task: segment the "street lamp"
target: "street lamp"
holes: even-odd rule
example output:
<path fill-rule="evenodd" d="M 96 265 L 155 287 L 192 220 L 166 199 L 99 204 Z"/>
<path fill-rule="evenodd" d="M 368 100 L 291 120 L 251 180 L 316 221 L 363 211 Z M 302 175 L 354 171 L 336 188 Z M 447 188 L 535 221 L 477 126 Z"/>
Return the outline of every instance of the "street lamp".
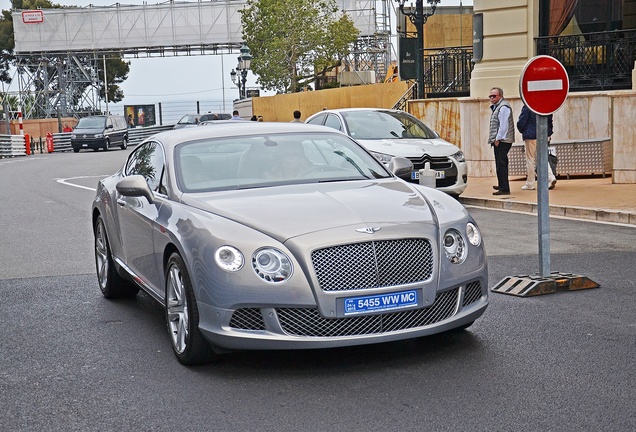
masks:
<path fill-rule="evenodd" d="M 429 17 L 433 15 L 440 0 L 425 0 L 431 7 L 431 13 L 424 13 L 423 6 L 423 0 L 416 0 L 416 5 L 414 13 L 411 7 L 408 12 L 405 12 L 404 7 L 406 0 L 396 0 L 398 3 L 400 12 L 409 18 L 416 28 L 417 38 L 417 43 L 418 51 L 416 57 L 416 72 L 417 76 L 416 80 L 417 86 L 417 95 L 418 99 L 423 99 L 424 95 L 423 76 L 424 76 L 423 63 L 423 58 L 424 36 L 423 27 Z"/>
<path fill-rule="evenodd" d="M 250 69 L 252 57 L 249 47 L 244 43 L 240 49 L 240 53 L 241 53 L 238 57 L 238 64 L 236 69 L 240 73 L 241 77 L 239 88 L 239 93 L 240 99 L 246 98 L 246 88 L 247 74 Z"/>

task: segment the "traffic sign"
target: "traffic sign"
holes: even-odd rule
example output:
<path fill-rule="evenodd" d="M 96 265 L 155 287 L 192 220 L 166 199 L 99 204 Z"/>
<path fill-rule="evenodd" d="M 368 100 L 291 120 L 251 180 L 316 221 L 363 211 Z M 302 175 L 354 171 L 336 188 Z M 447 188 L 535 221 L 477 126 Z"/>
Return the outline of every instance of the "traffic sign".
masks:
<path fill-rule="evenodd" d="M 539 115 L 550 115 L 559 109 L 566 100 L 569 89 L 569 78 L 567 72 L 562 64 L 553 57 L 545 55 L 541 55 L 532 58 L 525 65 L 520 78 L 520 92 L 523 102 L 527 105 L 529 109 Z"/>

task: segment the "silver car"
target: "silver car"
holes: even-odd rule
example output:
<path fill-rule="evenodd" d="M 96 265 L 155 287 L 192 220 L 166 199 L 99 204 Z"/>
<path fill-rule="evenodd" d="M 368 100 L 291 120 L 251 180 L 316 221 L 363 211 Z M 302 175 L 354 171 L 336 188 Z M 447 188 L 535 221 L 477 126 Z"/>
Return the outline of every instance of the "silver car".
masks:
<path fill-rule="evenodd" d="M 174 352 L 182 364 L 195 364 L 209 361 L 225 350 L 260 349 L 298 349 L 349 346 L 413 338 L 470 326 L 488 306 L 486 257 L 479 228 L 459 202 L 440 191 L 405 182 L 396 176 L 410 173 L 413 165 L 406 159 L 394 158 L 388 169 L 347 135 L 322 126 L 280 123 L 255 123 L 248 128 L 239 122 L 220 127 L 191 128 L 160 133 L 145 140 L 133 151 L 117 173 L 100 181 L 92 208 L 96 268 L 99 287 L 106 298 L 134 296 L 140 288 L 163 305 Z"/>
<path fill-rule="evenodd" d="M 325 125 L 341 131 L 355 139 L 386 165 L 396 156 L 407 158 L 413 163 L 414 168 L 410 175 L 410 181 L 418 184 L 420 171 L 429 163 L 429 169 L 436 171 L 435 187 L 451 195 L 458 196 L 467 188 L 467 167 L 463 152 L 456 146 L 446 141 L 417 118 L 403 111 L 372 108 L 352 108 L 348 109 L 324 110 L 308 118 L 305 123 Z"/>

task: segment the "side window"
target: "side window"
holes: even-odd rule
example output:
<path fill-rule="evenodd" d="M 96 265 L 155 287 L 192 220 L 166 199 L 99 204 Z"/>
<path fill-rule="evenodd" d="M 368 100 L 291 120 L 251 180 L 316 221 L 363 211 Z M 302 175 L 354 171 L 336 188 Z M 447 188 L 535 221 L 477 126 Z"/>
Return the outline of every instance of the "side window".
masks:
<path fill-rule="evenodd" d="M 333 114 L 329 114 L 325 123 L 325 126 L 331 127 L 331 128 L 342 131 L 342 125 L 340 120 L 337 116 Z"/>
<path fill-rule="evenodd" d="M 125 175 L 142 175 L 146 180 L 150 188 L 153 192 L 166 193 L 165 188 L 165 183 L 162 178 L 164 169 L 164 155 L 163 148 L 157 142 L 148 142 L 137 148 L 130 156 L 126 165 Z"/>
<path fill-rule="evenodd" d="M 323 114 L 319 115 L 318 115 L 310 120 L 311 121 L 308 121 L 309 124 L 313 124 L 322 125 L 324 121 L 325 115 Z"/>
<path fill-rule="evenodd" d="M 109 126 L 113 126 L 113 123 L 111 118 L 109 117 L 107 117 L 106 122 L 106 127 L 108 128 Z"/>

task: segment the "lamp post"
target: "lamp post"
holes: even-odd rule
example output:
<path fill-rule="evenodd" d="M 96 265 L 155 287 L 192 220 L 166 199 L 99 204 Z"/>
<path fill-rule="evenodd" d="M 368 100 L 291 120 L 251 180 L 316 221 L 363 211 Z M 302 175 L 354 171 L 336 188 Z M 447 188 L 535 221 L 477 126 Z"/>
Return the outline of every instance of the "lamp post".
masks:
<path fill-rule="evenodd" d="M 230 73 L 231 79 L 231 80 L 234 85 L 238 85 L 239 91 L 239 99 L 241 95 L 240 81 L 237 81 L 237 73 L 234 68 Z"/>
<path fill-rule="evenodd" d="M 250 69 L 252 57 L 249 47 L 244 43 L 240 49 L 240 53 L 241 53 L 238 57 L 238 64 L 235 71 L 233 68 L 230 73 L 231 79 L 234 84 L 238 86 L 239 92 L 239 99 L 243 99 L 246 98 L 246 88 L 247 74 Z"/>
<path fill-rule="evenodd" d="M 423 59 L 424 36 L 423 27 L 429 17 L 433 15 L 440 0 L 425 0 L 431 7 L 431 13 L 424 13 L 423 0 L 416 0 L 415 12 L 410 7 L 408 11 L 403 10 L 406 0 L 396 0 L 398 3 L 400 12 L 409 18 L 416 28 L 418 51 L 416 57 L 416 72 L 417 76 L 416 80 L 417 86 L 417 95 L 418 99 L 423 99 L 424 95 L 423 76 L 424 78 Z"/>

